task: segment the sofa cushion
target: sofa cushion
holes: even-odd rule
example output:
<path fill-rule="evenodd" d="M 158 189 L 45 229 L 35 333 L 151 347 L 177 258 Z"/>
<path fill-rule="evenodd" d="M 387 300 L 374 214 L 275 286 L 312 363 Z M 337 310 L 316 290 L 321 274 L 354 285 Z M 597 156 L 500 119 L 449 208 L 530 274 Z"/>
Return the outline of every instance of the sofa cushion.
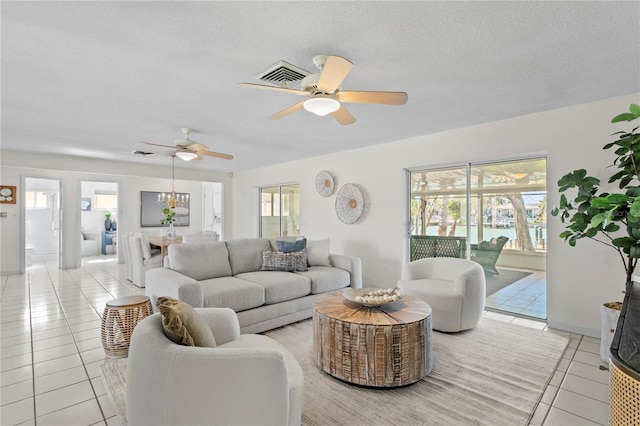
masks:
<path fill-rule="evenodd" d="M 291 242 L 291 241 L 276 240 L 276 246 L 278 252 L 286 253 L 297 252 L 302 250 L 306 248 L 306 238 L 302 237 L 301 238 Z"/>
<path fill-rule="evenodd" d="M 245 272 L 252 272 L 261 270 L 262 262 L 262 250 L 270 250 L 271 245 L 268 239 L 258 238 L 251 238 L 249 239 L 239 239 L 226 241 L 226 245 L 229 255 L 229 261 L 233 276 Z"/>
<path fill-rule="evenodd" d="M 229 261 L 229 255 L 226 246 L 224 242 L 208 241 L 197 242 L 178 244 L 173 244 L 168 247 L 169 262 L 172 269 L 177 271 L 198 281 L 206 279 L 222 277 L 231 275 L 231 267 Z"/>
<path fill-rule="evenodd" d="M 265 304 L 273 304 L 294 299 L 308 295 L 311 289 L 311 284 L 309 278 L 289 272 L 271 271 L 259 271 L 240 274 L 236 277 L 258 284 L 264 288 L 265 300 Z"/>
<path fill-rule="evenodd" d="M 298 236 L 280 236 L 278 237 L 274 237 L 269 239 L 272 251 L 278 251 L 278 242 L 281 241 L 292 243 L 304 237 Z"/>
<path fill-rule="evenodd" d="M 227 307 L 232 309 L 237 312 L 261 306 L 265 303 L 265 289 L 257 283 L 234 277 L 222 277 L 206 280 L 200 282 L 203 294 L 203 307 Z"/>
<path fill-rule="evenodd" d="M 330 251 L 329 246 L 329 239 L 322 240 L 307 240 L 307 252 L 308 262 L 309 266 L 331 266 L 329 255 Z"/>
<path fill-rule="evenodd" d="M 188 346 L 209 347 L 215 347 L 216 343 L 212 331 L 204 319 L 197 313 L 193 307 L 181 301 L 168 297 L 158 297 L 156 304 L 161 314 L 164 333 L 168 338 L 176 343 Z"/>
<path fill-rule="evenodd" d="M 308 269 L 307 264 L 307 254 L 305 248 L 300 251 L 285 253 L 266 250 L 262 252 L 262 266 L 261 270 L 266 271 L 286 271 L 290 272 L 299 271 L 305 271 Z"/>
<path fill-rule="evenodd" d="M 312 266 L 305 272 L 296 272 L 296 274 L 302 275 L 310 279 L 311 283 L 311 294 L 319 294 L 344 288 L 350 285 L 350 274 L 347 270 L 332 267 L 320 266 Z"/>
<path fill-rule="evenodd" d="M 151 257 L 151 246 L 149 241 L 147 235 L 143 233 L 139 233 L 138 235 L 140 239 L 142 250 L 143 259 L 150 259 Z"/>

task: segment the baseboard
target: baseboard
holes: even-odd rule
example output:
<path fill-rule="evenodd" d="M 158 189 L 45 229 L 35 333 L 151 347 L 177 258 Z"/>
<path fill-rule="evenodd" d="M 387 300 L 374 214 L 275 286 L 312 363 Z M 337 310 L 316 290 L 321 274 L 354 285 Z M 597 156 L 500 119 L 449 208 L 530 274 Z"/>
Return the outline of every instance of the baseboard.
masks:
<path fill-rule="evenodd" d="M 579 334 L 599 339 L 601 337 L 600 330 L 589 329 L 582 327 L 578 327 L 560 322 L 553 321 L 547 320 L 548 327 L 576 334 Z"/>

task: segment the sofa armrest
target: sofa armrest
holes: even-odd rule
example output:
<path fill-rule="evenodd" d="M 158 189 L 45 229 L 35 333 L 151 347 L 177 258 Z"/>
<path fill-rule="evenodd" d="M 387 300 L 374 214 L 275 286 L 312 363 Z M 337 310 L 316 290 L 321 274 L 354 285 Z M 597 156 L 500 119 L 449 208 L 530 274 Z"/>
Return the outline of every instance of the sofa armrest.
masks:
<path fill-rule="evenodd" d="M 174 270 L 163 268 L 157 268 L 146 271 L 145 276 L 146 285 L 145 290 L 145 294 L 150 297 L 155 312 L 157 310 L 155 305 L 158 297 L 165 296 L 171 297 L 185 302 L 194 307 L 200 308 L 204 306 L 202 285 L 199 282 Z"/>
<path fill-rule="evenodd" d="M 240 328 L 238 319 L 236 314 L 231 308 L 196 308 L 196 310 L 203 319 L 207 322 L 213 333 L 217 345 L 221 345 L 228 342 L 233 341 L 238 339 L 240 335 Z"/>
<path fill-rule="evenodd" d="M 350 273 L 350 286 L 353 288 L 362 288 L 362 272 L 361 259 L 356 257 L 344 255 L 336 254 L 330 254 L 329 256 L 331 265 L 334 267 L 346 270 Z"/>

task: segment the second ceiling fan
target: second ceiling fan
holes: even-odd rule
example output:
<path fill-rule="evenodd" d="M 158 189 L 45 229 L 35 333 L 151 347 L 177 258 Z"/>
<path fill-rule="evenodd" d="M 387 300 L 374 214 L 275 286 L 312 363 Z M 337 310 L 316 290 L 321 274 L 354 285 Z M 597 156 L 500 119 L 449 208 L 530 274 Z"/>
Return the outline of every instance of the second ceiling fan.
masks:
<path fill-rule="evenodd" d="M 190 139 L 189 136 L 192 131 L 190 128 L 182 128 L 181 130 L 185 136 L 184 139 L 179 139 L 175 140 L 176 145 L 174 146 L 160 144 L 149 142 L 142 142 L 148 145 L 161 147 L 170 148 L 175 150 L 174 155 L 186 161 L 189 161 L 195 159 L 200 160 L 202 155 L 216 157 L 229 160 L 234 159 L 233 155 L 210 151 L 208 147 L 195 141 Z"/>
<path fill-rule="evenodd" d="M 408 99 L 407 93 L 403 92 L 369 91 L 342 91 L 340 85 L 354 65 L 348 60 L 340 56 L 328 55 L 318 55 L 313 58 L 314 63 L 321 72 L 309 75 L 302 79 L 301 85 L 302 89 L 292 89 L 284 87 L 268 86 L 250 83 L 240 83 L 241 86 L 277 91 L 309 97 L 308 99 L 293 105 L 267 118 L 274 120 L 282 118 L 296 111 L 304 109 L 320 116 L 330 115 L 341 125 L 353 124 L 357 119 L 340 103 L 359 103 L 397 105 L 404 105 Z"/>

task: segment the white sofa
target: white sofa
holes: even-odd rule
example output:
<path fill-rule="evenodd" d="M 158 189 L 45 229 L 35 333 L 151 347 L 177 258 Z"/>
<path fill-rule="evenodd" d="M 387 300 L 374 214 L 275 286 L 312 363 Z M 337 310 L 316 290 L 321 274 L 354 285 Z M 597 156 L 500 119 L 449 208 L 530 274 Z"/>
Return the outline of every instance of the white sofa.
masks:
<path fill-rule="evenodd" d="M 437 258 L 426 258 L 407 263 L 403 267 L 400 281 L 396 284 L 405 294 L 415 296 L 425 301 L 432 309 L 432 326 L 434 330 L 446 332 L 456 332 L 476 327 L 484 311 L 486 292 L 486 282 L 483 268 L 477 263 L 466 259 L 439 257 Z"/>
<path fill-rule="evenodd" d="M 157 268 L 161 268 L 162 262 L 161 252 L 152 250 L 148 240 L 145 235 L 140 233 L 141 234 L 134 234 L 128 237 L 129 247 L 129 254 L 131 261 L 131 281 L 139 287 L 145 287 L 145 275 L 147 271 Z"/>
<path fill-rule="evenodd" d="M 261 238 L 251 238 L 217 242 L 212 241 L 169 245 L 163 268 L 146 271 L 146 292 L 155 307 L 157 297 L 167 296 L 183 301 L 194 307 L 229 307 L 237 313 L 242 333 L 258 333 L 312 317 L 312 303 L 320 294 L 348 287 L 358 288 L 362 287 L 361 259 L 354 257 L 329 253 L 329 240 L 307 241 L 309 263 L 308 272 L 262 271 L 262 252 L 274 250 L 270 240 Z"/>
<path fill-rule="evenodd" d="M 214 231 L 203 231 L 193 234 L 186 234 L 182 236 L 182 242 L 185 243 L 189 242 L 212 241 L 217 241 L 218 239 L 217 233 Z"/>
<path fill-rule="evenodd" d="M 128 359 L 127 424 L 132 425 L 300 425 L 303 400 L 303 371 L 291 353 L 276 341 L 265 336 L 252 334 L 241 335 L 237 317 L 231 309 L 196 309 L 212 330 L 217 346 L 213 348 L 183 346 L 175 343 L 165 336 L 160 315 L 156 313 L 137 324 L 132 335 Z"/>

